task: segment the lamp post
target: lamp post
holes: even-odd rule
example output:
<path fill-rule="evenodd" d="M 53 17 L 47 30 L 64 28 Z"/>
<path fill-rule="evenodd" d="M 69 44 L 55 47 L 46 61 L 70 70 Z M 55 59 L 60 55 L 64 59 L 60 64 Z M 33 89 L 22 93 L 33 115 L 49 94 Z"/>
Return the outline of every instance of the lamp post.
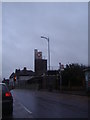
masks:
<path fill-rule="evenodd" d="M 59 68 L 60 66 L 59 70 L 60 78 L 60 92 L 62 89 L 62 81 L 61 70 L 61 63 L 59 63 Z"/>
<path fill-rule="evenodd" d="M 48 59 L 49 69 L 50 71 L 50 48 L 49 41 L 49 37 L 40 36 L 42 37 L 40 38 L 43 38 L 47 40 L 48 42 Z"/>

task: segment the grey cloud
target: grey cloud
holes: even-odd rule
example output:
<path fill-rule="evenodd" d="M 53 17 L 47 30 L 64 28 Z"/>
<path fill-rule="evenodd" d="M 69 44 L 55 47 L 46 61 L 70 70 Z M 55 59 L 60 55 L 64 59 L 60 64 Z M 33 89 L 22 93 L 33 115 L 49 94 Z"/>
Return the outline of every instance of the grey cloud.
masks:
<path fill-rule="evenodd" d="M 88 54 L 87 56 L 88 36 L 88 22 L 87 24 L 88 18 L 88 3 L 3 3 L 3 32 L 3 40 L 2 38 L 3 43 L 2 44 L 3 50 L 2 55 L 3 53 L 3 76 L 8 77 L 13 70 L 17 68 L 22 68 L 25 66 L 28 68 L 33 69 L 34 67 L 34 49 L 36 48 L 42 51 L 46 59 L 47 57 L 47 41 L 41 39 L 40 36 L 42 35 L 46 36 L 50 38 L 51 61 L 51 66 L 57 66 L 60 61 L 65 64 L 69 62 L 76 62 L 80 63 L 87 64 Z"/>

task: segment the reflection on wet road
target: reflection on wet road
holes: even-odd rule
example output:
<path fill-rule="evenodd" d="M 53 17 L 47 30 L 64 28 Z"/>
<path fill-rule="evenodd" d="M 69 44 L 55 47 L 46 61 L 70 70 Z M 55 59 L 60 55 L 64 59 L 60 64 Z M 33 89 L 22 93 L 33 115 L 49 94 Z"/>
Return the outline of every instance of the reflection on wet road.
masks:
<path fill-rule="evenodd" d="M 46 92 L 36 91 L 24 90 L 16 89 L 18 90 L 13 90 L 12 92 L 14 100 L 14 104 L 13 105 L 14 109 L 12 118 L 87 118 L 88 116 L 88 97 L 84 96 L 73 95 L 67 94 L 54 93 Z"/>

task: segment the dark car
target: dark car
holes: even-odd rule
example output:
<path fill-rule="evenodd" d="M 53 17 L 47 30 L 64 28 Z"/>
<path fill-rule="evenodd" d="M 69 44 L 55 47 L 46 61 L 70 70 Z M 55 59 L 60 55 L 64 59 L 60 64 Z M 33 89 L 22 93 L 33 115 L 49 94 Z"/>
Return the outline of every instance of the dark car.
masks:
<path fill-rule="evenodd" d="M 12 114 L 13 110 L 13 99 L 12 95 L 7 86 L 5 83 L 0 83 L 0 87 L 2 90 L 2 114 L 8 114 L 6 113 Z"/>

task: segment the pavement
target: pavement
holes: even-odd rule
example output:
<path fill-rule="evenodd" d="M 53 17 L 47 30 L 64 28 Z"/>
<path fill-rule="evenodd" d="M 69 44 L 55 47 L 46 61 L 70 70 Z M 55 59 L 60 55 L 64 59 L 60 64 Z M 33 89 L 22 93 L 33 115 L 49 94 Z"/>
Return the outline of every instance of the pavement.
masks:
<path fill-rule="evenodd" d="M 64 94 L 68 94 L 77 95 L 84 96 L 88 96 L 88 94 L 84 91 L 63 91 L 60 93 Z"/>
<path fill-rule="evenodd" d="M 84 96 L 88 96 L 90 94 L 87 94 L 87 92 L 83 90 L 84 91 L 70 91 L 62 90 L 64 91 L 55 90 L 49 91 L 46 89 L 42 89 L 38 91 L 45 91 L 54 93 L 67 94 L 77 95 Z"/>

